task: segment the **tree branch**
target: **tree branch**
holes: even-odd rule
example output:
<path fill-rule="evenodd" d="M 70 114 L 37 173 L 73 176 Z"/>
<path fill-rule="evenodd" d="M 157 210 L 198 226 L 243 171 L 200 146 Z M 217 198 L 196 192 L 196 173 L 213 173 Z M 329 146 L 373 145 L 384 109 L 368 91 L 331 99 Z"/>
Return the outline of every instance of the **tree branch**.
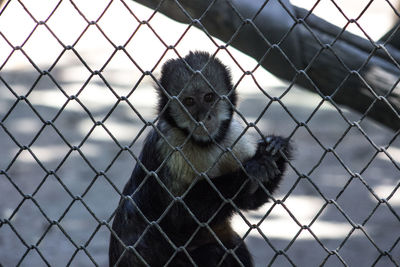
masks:
<path fill-rule="evenodd" d="M 367 116 L 381 123 L 394 130 L 400 130 L 400 121 L 399 108 L 400 99 L 397 87 L 400 75 L 400 51 L 393 47 L 388 43 L 376 43 L 369 39 L 359 37 L 329 23 L 303 9 L 291 5 L 288 0 L 254 0 L 250 1 L 244 0 L 164 0 L 135 0 L 135 1 L 160 12 L 175 20 L 193 25 L 220 39 L 257 60 L 261 65 L 277 77 L 296 83 L 330 101 L 347 106 L 363 114 L 362 119 Z"/>

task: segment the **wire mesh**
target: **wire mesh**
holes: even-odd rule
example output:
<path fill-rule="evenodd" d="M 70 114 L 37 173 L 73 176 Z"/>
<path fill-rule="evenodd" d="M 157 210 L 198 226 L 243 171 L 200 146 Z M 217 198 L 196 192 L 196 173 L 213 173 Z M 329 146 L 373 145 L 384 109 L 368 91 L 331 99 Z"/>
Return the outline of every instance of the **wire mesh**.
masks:
<path fill-rule="evenodd" d="M 366 118 L 376 101 L 383 101 L 391 94 L 396 94 L 396 83 L 386 95 L 374 91 L 374 86 L 364 82 L 376 99 L 363 114 L 352 113 L 335 103 L 334 96 L 342 87 L 338 86 L 330 97 L 324 94 L 307 72 L 325 49 L 331 51 L 347 71 L 343 84 L 352 75 L 364 79 L 359 72 L 346 66 L 331 44 L 324 44 L 302 18 L 301 22 L 314 38 L 320 42 L 321 48 L 304 69 L 298 69 L 277 43 L 273 44 L 259 30 L 255 21 L 268 1 L 264 2 L 252 19 L 245 19 L 232 1 L 227 1 L 231 10 L 243 21 L 226 43 L 214 38 L 202 23 L 202 17 L 196 18 L 178 1 L 173 1 L 189 23 L 177 25 L 160 16 L 160 9 L 150 10 L 126 1 L 51 1 L 46 4 L 35 4 L 30 1 L 12 0 L 4 2 L 0 15 L 0 265 L 49 266 L 68 265 L 77 266 L 108 265 L 108 241 L 115 210 L 122 195 L 122 189 L 136 163 L 140 164 L 139 155 L 144 137 L 150 129 L 156 129 L 157 117 L 154 113 L 155 96 L 152 88 L 157 81 L 159 67 L 170 57 L 183 57 L 186 50 L 207 49 L 229 65 L 234 75 L 234 86 L 243 100 L 235 112 L 247 128 L 257 133 L 275 132 L 291 137 L 295 142 L 297 149 L 278 195 L 258 211 L 243 212 L 238 209 L 233 224 L 252 253 L 257 266 L 400 266 L 400 212 L 398 134 L 377 125 Z M 293 83 L 277 82 L 259 66 L 269 58 L 272 49 L 277 49 L 293 70 L 310 82 L 315 90 L 314 94 L 304 92 Z M 268 48 L 259 62 L 250 61 L 231 47 L 232 41 L 249 26 L 256 31 Z M 362 65 L 368 64 L 383 44 L 377 44 L 360 21 L 378 0 L 358 3 L 360 11 L 354 19 L 346 13 L 340 1 L 328 1 L 344 22 L 343 32 L 354 25 L 375 47 Z M 390 1 L 381 1 L 380 5 L 398 16 L 398 12 Z M 172 201 L 165 211 L 178 201 L 190 211 L 184 201 L 171 193 Z M 314 1 L 307 16 L 315 11 L 324 1 Z M 293 16 L 294 24 L 278 43 L 283 44 L 298 20 Z M 187 253 L 187 247 L 177 247 L 170 241 L 175 251 Z M 211 1 L 203 16 L 218 2 Z M 197 221 L 200 227 L 205 227 L 212 233 L 210 226 Z M 385 49 L 394 66 L 400 66 Z M 157 172 L 149 172 L 148 176 L 158 179 Z M 173 33 L 167 28 L 170 24 L 177 28 Z M 189 42 L 194 35 L 202 41 Z M 223 199 L 234 206 L 232 199 Z M 138 253 L 133 246 L 128 249 Z M 277 1 L 288 11 L 284 3 Z"/>

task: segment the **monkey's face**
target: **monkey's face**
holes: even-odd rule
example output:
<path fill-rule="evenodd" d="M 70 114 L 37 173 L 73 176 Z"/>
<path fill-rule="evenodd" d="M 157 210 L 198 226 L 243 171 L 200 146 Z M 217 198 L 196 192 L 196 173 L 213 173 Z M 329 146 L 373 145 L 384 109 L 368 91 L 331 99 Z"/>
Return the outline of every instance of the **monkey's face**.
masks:
<path fill-rule="evenodd" d="M 220 94 L 210 88 L 205 84 L 194 83 L 188 85 L 170 104 L 170 114 L 178 127 L 185 130 L 185 132 L 189 133 L 194 140 L 204 142 L 210 141 L 217 136 L 224 121 L 229 120 L 231 115 L 229 105 Z"/>
<path fill-rule="evenodd" d="M 215 58 L 211 58 L 209 54 L 201 52 L 195 52 L 188 55 L 183 59 L 168 60 L 163 66 L 160 81 L 161 87 L 159 91 L 159 112 L 163 111 L 165 106 L 168 106 L 166 112 L 162 115 L 164 119 L 174 126 L 180 128 L 186 133 L 190 135 L 193 140 L 201 142 L 209 142 L 213 140 L 217 141 L 224 136 L 232 118 L 233 110 L 232 105 L 235 106 L 236 102 L 236 94 L 233 88 L 230 75 L 228 68 Z"/>

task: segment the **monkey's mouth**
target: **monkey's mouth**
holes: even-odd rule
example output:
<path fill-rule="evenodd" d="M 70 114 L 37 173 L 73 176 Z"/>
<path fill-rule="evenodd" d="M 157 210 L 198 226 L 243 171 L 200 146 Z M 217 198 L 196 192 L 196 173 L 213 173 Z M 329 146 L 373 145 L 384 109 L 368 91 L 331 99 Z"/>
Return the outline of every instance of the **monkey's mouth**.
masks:
<path fill-rule="evenodd" d="M 193 124 L 192 129 L 194 129 L 192 133 L 192 137 L 196 140 L 207 141 L 213 140 L 211 139 L 217 134 L 219 125 L 217 121 L 212 119 L 208 119 L 210 120 L 205 120 L 195 124 Z"/>

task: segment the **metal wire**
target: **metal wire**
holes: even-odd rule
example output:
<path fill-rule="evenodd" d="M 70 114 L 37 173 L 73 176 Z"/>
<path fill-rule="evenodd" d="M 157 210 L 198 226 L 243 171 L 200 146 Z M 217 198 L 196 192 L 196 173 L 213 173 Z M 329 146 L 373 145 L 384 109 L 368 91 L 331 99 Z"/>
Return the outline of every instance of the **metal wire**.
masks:
<path fill-rule="evenodd" d="M 251 123 L 238 109 L 233 107 L 236 114 L 243 120 L 245 131 L 253 129 L 263 137 L 259 124 L 272 105 L 280 106 L 296 125 L 290 136 L 294 136 L 299 130 L 305 130 L 323 151 L 319 161 L 314 164 L 307 173 L 303 173 L 289 161 L 289 165 L 297 177 L 281 201 L 271 196 L 272 204 L 256 225 L 252 224 L 234 203 L 234 198 L 226 199 L 218 190 L 206 174 L 198 172 L 180 148 L 170 144 L 171 152 L 155 172 L 146 170 L 146 177 L 137 190 L 149 179 L 156 179 L 163 189 L 169 191 L 158 175 L 158 171 L 163 167 L 174 152 L 178 152 L 198 176 L 206 180 L 223 201 L 213 217 L 206 223 L 201 223 L 182 199 L 194 184 L 192 184 L 180 198 L 169 192 L 172 201 L 168 205 L 162 216 L 155 222 L 147 221 L 148 227 L 143 234 L 154 225 L 175 250 L 166 266 L 178 252 L 184 252 L 195 266 L 187 250 L 187 246 L 201 228 L 206 228 L 226 251 L 225 258 L 229 254 L 236 258 L 235 249 L 230 250 L 220 241 L 209 225 L 222 206 L 228 203 L 233 206 L 249 229 L 241 239 L 246 240 L 252 230 L 256 230 L 275 255 L 266 264 L 273 265 L 279 257 L 284 257 L 289 265 L 296 266 L 297 256 L 290 254 L 290 250 L 302 233 L 307 232 L 312 236 L 326 254 L 320 263 L 325 266 L 332 257 L 337 259 L 343 266 L 349 266 L 341 254 L 354 232 L 360 232 L 376 250 L 377 256 L 372 265 L 378 265 L 381 259 L 386 257 L 395 267 L 400 265 L 398 254 L 400 236 L 396 233 L 395 242 L 385 249 L 372 238 L 366 227 L 368 223 L 380 207 L 386 207 L 400 227 L 400 211 L 389 202 L 394 195 L 399 193 L 400 182 L 395 186 L 386 198 L 381 198 L 364 177 L 365 172 L 371 168 L 374 161 L 380 153 L 385 154 L 398 172 L 400 166 L 388 151 L 393 145 L 400 132 L 396 132 L 384 148 L 377 144 L 360 125 L 364 120 L 376 101 L 385 101 L 391 106 L 386 97 L 395 90 L 395 85 L 385 96 L 376 91 L 364 80 L 365 86 L 376 99 L 365 112 L 358 121 L 351 120 L 335 102 L 333 98 L 351 75 L 355 75 L 361 79 L 360 70 L 367 65 L 378 50 L 382 50 L 400 70 L 399 65 L 385 48 L 385 42 L 382 46 L 375 43 L 358 21 L 374 1 L 372 0 L 366 5 L 356 19 L 348 18 L 337 2 L 331 1 L 347 21 L 342 31 L 335 39 L 333 43 L 327 44 L 316 35 L 306 21 L 307 16 L 313 12 L 319 2 L 318 0 L 305 18 L 299 20 L 280 0 L 281 6 L 293 17 L 294 24 L 278 43 L 273 44 L 261 32 L 254 21 L 268 1 L 261 7 L 259 12 L 249 19 L 243 18 L 233 2 L 228 1 L 230 8 L 243 22 L 224 45 L 217 44 L 202 23 L 202 19 L 217 1 L 212 1 L 201 17 L 196 20 L 177 0 L 173 1 L 190 22 L 181 36 L 174 45 L 168 45 L 150 23 L 162 3 L 147 20 L 140 20 L 124 1 L 120 1 L 139 25 L 123 45 L 118 45 L 109 38 L 99 23 L 114 1 L 110 0 L 97 20 L 91 21 L 73 0 L 68 1 L 85 22 L 86 26 L 72 45 L 65 44 L 50 27 L 48 23 L 58 10 L 63 1 L 58 1 L 46 19 L 38 21 L 22 0 L 16 2 L 36 24 L 21 45 L 15 46 L 4 33 L 0 32 L 1 37 L 11 49 L 10 53 L 0 64 L 0 83 L 3 90 L 7 90 L 13 96 L 13 102 L 0 117 L 0 129 L 17 151 L 11 159 L 0 170 L 0 179 L 10 184 L 22 200 L 6 215 L 0 214 L 0 242 L 2 230 L 8 226 L 25 249 L 16 265 L 26 264 L 26 256 L 35 250 L 45 265 L 51 266 L 41 244 L 56 227 L 74 247 L 74 251 L 63 264 L 74 265 L 74 260 L 82 251 L 92 264 L 98 267 L 99 263 L 88 248 L 103 227 L 122 243 L 111 228 L 114 213 L 104 220 L 98 216 L 92 206 L 84 199 L 93 189 L 97 181 L 104 179 L 118 195 L 129 200 L 139 210 L 132 198 L 121 195 L 121 186 L 115 183 L 109 173 L 123 155 L 128 154 L 145 169 L 134 149 L 147 128 L 153 128 L 168 142 L 156 126 L 159 116 L 150 121 L 146 120 L 130 98 L 146 77 L 158 83 L 153 73 L 160 65 L 168 51 L 173 51 L 177 56 L 182 57 L 176 48 L 190 28 L 197 25 L 216 47 L 215 56 L 223 49 L 243 73 L 233 88 L 237 88 L 245 76 L 250 76 L 261 93 L 268 99 L 265 107 Z M 296 73 L 293 80 L 279 97 L 272 96 L 258 82 L 254 74 L 264 60 L 268 57 L 272 50 L 278 51 Z M 346 66 L 332 47 L 350 24 L 355 24 L 374 47 L 365 61 L 358 70 L 353 70 Z M 308 69 L 325 50 L 331 52 L 348 72 L 342 83 L 328 96 L 323 94 L 307 73 Z M 305 69 L 298 69 L 281 48 L 281 46 L 297 24 L 302 24 L 322 47 Z M 251 71 L 244 70 L 238 61 L 227 49 L 246 25 L 252 27 L 269 48 Z M 198 224 L 198 228 L 184 246 L 177 248 L 158 224 L 170 210 L 174 203 L 180 203 Z M 146 71 L 130 54 L 126 47 L 141 28 L 147 26 L 165 48 L 165 51 L 150 71 Z M 116 54 L 121 51 L 142 74 L 126 96 L 121 96 L 102 73 Z M 317 113 L 325 103 L 329 103 L 345 122 L 347 126 L 342 135 L 332 146 L 327 147 L 312 130 L 309 124 Z M 307 79 L 321 98 L 317 106 L 304 121 L 300 121 L 294 112 L 285 105 L 283 99 L 294 86 L 296 79 L 301 76 Z M 62 52 L 46 70 L 41 69 L 24 48 L 39 26 L 44 26 L 51 35 L 62 47 Z M 304 226 L 294 213 L 285 203 L 301 182 L 307 182 L 324 202 L 322 206 L 313 219 Z M 359 172 L 355 172 L 336 151 L 351 130 L 357 130 L 376 151 Z M 112 47 L 113 51 L 102 67 L 95 71 L 75 47 L 90 27 L 95 27 Z M 315 223 L 329 207 L 336 209 L 351 228 L 335 249 L 330 249 L 312 228 Z M 66 52 L 71 52 L 79 59 L 79 63 L 89 72 L 89 76 L 77 92 L 71 96 L 52 72 Z M 375 206 L 362 222 L 353 221 L 352 216 L 342 208 L 339 202 L 344 193 L 355 180 L 360 182 L 375 200 Z M 268 235 L 259 227 L 263 222 L 268 220 L 276 206 L 281 206 L 298 227 L 298 231 L 284 248 L 277 247 Z M 312 177 L 327 156 L 333 156 L 349 177 L 343 187 L 332 199 L 326 196 Z M 11 83 L 3 77 L 2 72 L 10 59 L 16 52 L 21 52 L 37 73 L 37 77 L 25 93 L 20 95 Z M 130 108 L 143 125 L 128 145 L 124 145 L 112 132 L 107 125 L 108 120 L 112 117 L 118 107 L 125 103 Z M 85 153 L 84 146 L 97 128 L 103 128 L 117 149 L 115 155 L 103 170 L 99 170 Z M 37 89 L 39 81 L 47 76 L 54 85 L 54 90 L 62 94 L 66 100 L 53 117 L 47 120 L 31 101 L 30 96 Z M 57 123 L 71 102 L 78 104 L 82 109 L 81 113 L 91 121 L 92 125 L 89 131 L 77 145 L 73 144 Z M 89 83 L 98 77 L 113 96 L 115 102 L 102 119 L 97 121 L 95 114 L 81 99 Z M 49 127 L 59 137 L 60 143 L 69 149 L 54 169 L 43 163 L 32 148 Z M 97 225 L 83 244 L 74 240 L 62 222 L 76 203 L 80 203 Z M 15 219 L 26 202 L 32 202 L 46 222 L 44 230 L 34 243 L 25 239 L 20 229 L 14 226 Z M 79 195 L 74 192 L 62 176 L 61 170 L 72 154 L 77 154 L 93 173 L 93 177 Z M 20 104 L 26 104 L 30 111 L 41 124 L 40 129 L 32 134 L 32 139 L 25 143 L 18 140 L 10 130 L 8 125 Z M 67 195 L 67 207 L 61 209 L 61 214 L 55 221 L 36 199 L 39 193 L 49 180 L 54 180 L 63 188 Z M 28 153 L 44 174 L 37 185 L 33 185 L 29 193 L 20 186 L 12 170 L 19 167 L 18 160 L 22 153 Z M 135 244 L 126 248 L 126 252 L 131 251 L 140 259 L 145 262 L 136 248 L 141 239 Z M 221 148 L 221 158 L 227 152 L 240 164 L 230 148 Z M 11 0 L 5 3 L 0 15 L 6 12 Z M 386 0 L 391 9 L 399 16 L 394 6 Z M 261 184 L 266 194 L 270 195 L 267 189 Z M 168 95 L 169 101 L 178 100 Z M 220 99 L 229 102 L 227 97 Z M 200 73 L 201 78 L 207 79 Z M 189 140 L 190 135 L 183 145 Z"/>

